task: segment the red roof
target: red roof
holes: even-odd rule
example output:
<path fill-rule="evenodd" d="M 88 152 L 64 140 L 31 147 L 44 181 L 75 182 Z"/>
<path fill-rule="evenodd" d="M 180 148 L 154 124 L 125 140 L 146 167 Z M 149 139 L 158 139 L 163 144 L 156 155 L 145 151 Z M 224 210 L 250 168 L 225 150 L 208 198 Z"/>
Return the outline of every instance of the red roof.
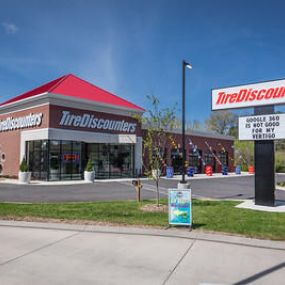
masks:
<path fill-rule="evenodd" d="M 105 104 L 117 106 L 142 111 L 144 111 L 144 109 L 132 103 L 117 96 L 94 85 L 73 75 L 74 74 L 68 74 L 47 83 L 43 85 L 4 102 L 0 104 L 0 106 L 19 101 L 23 99 L 30 98 L 37 95 L 44 93 L 49 93 L 72 97 L 76 98 L 89 100 Z"/>

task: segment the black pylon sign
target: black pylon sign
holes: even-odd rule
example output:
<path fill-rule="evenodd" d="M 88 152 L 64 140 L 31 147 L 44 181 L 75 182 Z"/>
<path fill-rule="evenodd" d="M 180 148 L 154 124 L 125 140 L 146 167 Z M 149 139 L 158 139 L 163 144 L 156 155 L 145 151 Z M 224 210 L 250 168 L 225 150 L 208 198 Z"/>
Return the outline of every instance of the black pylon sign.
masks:
<path fill-rule="evenodd" d="M 249 84 L 215 89 L 212 89 L 212 111 L 220 110 L 242 108 L 254 108 L 254 116 L 239 118 L 239 139 L 246 140 L 254 140 L 255 176 L 255 205 L 275 206 L 275 163 L 274 140 L 283 138 L 285 122 L 282 118 L 274 113 L 274 105 L 285 104 L 285 79 L 276 80 Z M 241 122 L 245 122 L 244 126 Z"/>

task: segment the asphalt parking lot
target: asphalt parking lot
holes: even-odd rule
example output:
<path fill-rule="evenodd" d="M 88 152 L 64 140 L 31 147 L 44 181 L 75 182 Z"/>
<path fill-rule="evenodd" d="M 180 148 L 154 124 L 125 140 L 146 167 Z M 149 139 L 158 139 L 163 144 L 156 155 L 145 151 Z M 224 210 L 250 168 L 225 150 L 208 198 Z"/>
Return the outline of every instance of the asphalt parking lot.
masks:
<path fill-rule="evenodd" d="M 136 193 L 130 181 L 103 182 L 98 181 L 93 184 L 52 185 L 26 185 L 10 184 L 0 183 L 0 201 L 5 202 L 69 202 L 92 201 L 131 200 L 136 199 Z M 207 178 L 194 180 L 190 180 L 193 198 L 229 199 L 253 199 L 254 195 L 254 176 L 234 176 L 223 178 Z M 142 199 L 154 199 L 156 196 L 156 189 L 153 181 L 143 179 Z M 168 188 L 176 188 L 178 180 L 161 179 L 160 186 L 161 198 L 166 197 Z M 276 199 L 285 201 L 285 190 L 276 190 Z M 277 175 L 276 181 L 285 181 L 285 175 Z"/>

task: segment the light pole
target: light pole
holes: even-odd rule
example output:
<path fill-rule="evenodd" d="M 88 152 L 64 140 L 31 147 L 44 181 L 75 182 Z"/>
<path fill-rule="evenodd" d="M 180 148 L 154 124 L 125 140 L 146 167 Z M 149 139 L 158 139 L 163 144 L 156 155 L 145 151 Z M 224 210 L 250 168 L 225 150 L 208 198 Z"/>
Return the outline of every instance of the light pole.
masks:
<path fill-rule="evenodd" d="M 185 139 L 185 73 L 186 67 L 190 69 L 192 69 L 192 66 L 184 60 L 182 62 L 183 81 L 182 79 L 182 180 L 180 183 L 182 184 L 186 184 L 185 175 L 185 166 L 186 158 Z"/>

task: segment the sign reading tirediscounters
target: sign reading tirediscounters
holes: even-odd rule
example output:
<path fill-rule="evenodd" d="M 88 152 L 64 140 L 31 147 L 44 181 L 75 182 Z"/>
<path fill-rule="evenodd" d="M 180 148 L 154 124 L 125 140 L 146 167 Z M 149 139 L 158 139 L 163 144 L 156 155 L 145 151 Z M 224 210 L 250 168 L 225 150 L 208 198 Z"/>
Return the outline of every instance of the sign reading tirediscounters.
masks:
<path fill-rule="evenodd" d="M 69 111 L 62 111 L 62 114 L 60 122 L 60 126 L 70 126 L 74 127 L 83 128 L 98 129 L 124 132 L 129 133 L 135 133 L 137 124 L 135 123 L 131 123 L 124 120 L 102 119 L 104 118 L 96 117 L 92 114 L 84 113 L 83 115 L 79 115 L 73 114 Z"/>
<path fill-rule="evenodd" d="M 19 117 L 13 118 L 15 117 L 9 117 L 3 120 L 0 120 L 0 132 L 17 130 L 20 129 L 28 128 L 38 126 L 40 126 L 42 122 L 43 113 L 35 113 L 37 114 L 29 113 L 31 114 L 25 116 Z"/>
<path fill-rule="evenodd" d="M 283 80 L 278 80 L 259 83 L 217 89 L 212 89 L 212 110 L 218 110 L 240 108 L 270 105 L 285 104 L 285 79 L 281 79 Z"/>

